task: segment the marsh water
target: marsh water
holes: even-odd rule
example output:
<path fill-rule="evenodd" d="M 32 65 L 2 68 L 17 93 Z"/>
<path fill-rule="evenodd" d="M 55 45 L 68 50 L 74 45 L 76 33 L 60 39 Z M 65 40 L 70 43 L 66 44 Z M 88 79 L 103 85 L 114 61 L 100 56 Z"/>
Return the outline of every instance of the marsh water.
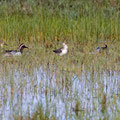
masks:
<path fill-rule="evenodd" d="M 120 104 L 120 76 L 119 71 L 115 70 L 118 68 L 113 69 L 105 66 L 103 63 L 99 65 L 95 66 L 95 62 L 101 62 L 101 59 L 105 58 L 103 62 L 107 65 L 106 59 L 108 59 L 106 54 L 100 54 L 97 58 L 95 57 L 92 63 L 85 63 L 82 61 L 73 62 L 67 60 L 69 55 L 62 57 L 53 55 L 53 59 L 48 56 L 49 60 L 44 57 L 40 62 L 40 59 L 27 57 L 25 56 L 9 58 L 2 58 L 1 62 L 0 71 L 0 120 L 13 120 L 19 116 L 22 116 L 23 119 L 31 118 L 36 111 L 41 107 L 44 114 L 48 116 L 48 119 L 50 119 L 54 116 L 58 120 L 72 120 L 85 119 L 83 120 L 89 119 L 93 120 L 102 119 L 114 119 L 119 118 Z M 95 55 L 90 55 L 91 59 L 92 60 Z"/>

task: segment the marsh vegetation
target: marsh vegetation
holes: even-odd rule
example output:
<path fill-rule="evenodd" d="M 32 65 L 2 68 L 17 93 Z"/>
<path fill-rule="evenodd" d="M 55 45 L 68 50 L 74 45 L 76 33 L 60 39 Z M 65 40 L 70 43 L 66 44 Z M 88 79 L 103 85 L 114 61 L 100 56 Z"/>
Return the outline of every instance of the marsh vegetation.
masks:
<path fill-rule="evenodd" d="M 29 0 L 26 1 L 22 0 L 8 0 L 4 1 L 0 0 L 0 38 L 9 45 L 1 48 L 0 59 L 0 119 L 3 120 L 50 120 L 68 120 L 91 119 L 95 120 L 100 119 L 119 119 L 120 115 L 120 50 L 120 2 L 116 0 L 110 0 L 106 1 L 102 0 L 77 0 L 73 1 L 69 0 L 35 0 L 37 1 Z M 20 43 L 23 43 L 29 47 L 23 54 L 22 56 L 14 57 L 2 57 L 2 51 L 9 49 L 16 49 Z M 60 47 L 62 42 L 65 42 L 68 46 L 68 53 L 63 56 L 58 56 L 52 52 L 53 50 Z M 95 51 L 98 46 L 103 46 L 106 44 L 108 45 L 107 49 L 99 53 Z"/>

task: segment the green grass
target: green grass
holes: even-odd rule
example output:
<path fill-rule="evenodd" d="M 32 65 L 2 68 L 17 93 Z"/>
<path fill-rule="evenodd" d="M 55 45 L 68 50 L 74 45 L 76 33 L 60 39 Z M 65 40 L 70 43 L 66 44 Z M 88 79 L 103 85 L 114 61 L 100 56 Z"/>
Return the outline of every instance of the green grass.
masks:
<path fill-rule="evenodd" d="M 3 14 L 0 18 L 0 34 L 1 38 L 8 42 L 10 44 L 14 43 L 18 44 L 22 42 L 27 42 L 32 43 L 39 42 L 44 44 L 48 47 L 50 47 L 53 41 L 53 43 L 55 43 L 59 41 L 64 41 L 76 43 L 83 43 L 85 44 L 103 42 L 119 41 L 120 22 L 119 21 L 119 10 L 117 13 L 114 9 L 113 14 L 107 16 L 104 11 L 104 9 L 112 8 L 112 6 L 104 7 L 100 7 L 100 11 L 97 7 L 97 3 L 85 2 L 82 1 L 81 4 L 77 1 L 72 6 L 76 9 L 72 9 L 69 7 L 65 7 L 72 4 L 71 2 L 67 1 L 65 5 L 64 4 L 65 8 L 61 10 L 62 9 L 56 7 L 54 11 L 51 1 L 50 5 L 52 6 L 47 6 L 46 9 L 44 7 L 38 6 L 34 7 L 36 6 L 33 5 L 38 3 L 34 3 L 32 6 L 30 3 L 31 2 L 25 3 L 24 2 L 22 7 L 19 2 L 17 3 L 16 4 L 14 8 L 12 5 L 12 10 L 8 10 L 11 8 L 12 2 L 10 3 L 3 3 Z M 24 9 L 25 6 L 29 8 L 32 12 L 32 16 L 29 16 Z M 79 12 L 76 19 L 71 15 L 72 11 L 74 16 L 75 15 L 74 11 L 79 11 Z M 82 6 L 81 11 L 79 7 L 76 8 L 77 7 L 76 6 Z M 61 15 L 61 12 L 64 12 L 64 15 Z M 93 10 L 95 6 L 97 10 Z M 57 8 L 58 10 L 59 11 L 55 12 Z M 87 10 L 85 12 L 85 9 L 89 9 Z M 81 13 L 83 15 L 78 15 Z M 85 5 L 84 9 L 83 5 Z M 49 12 L 52 11 L 53 13 Z M 67 9 L 67 13 L 66 10 L 64 10 Z M 93 4 L 93 9 L 92 7 Z"/>

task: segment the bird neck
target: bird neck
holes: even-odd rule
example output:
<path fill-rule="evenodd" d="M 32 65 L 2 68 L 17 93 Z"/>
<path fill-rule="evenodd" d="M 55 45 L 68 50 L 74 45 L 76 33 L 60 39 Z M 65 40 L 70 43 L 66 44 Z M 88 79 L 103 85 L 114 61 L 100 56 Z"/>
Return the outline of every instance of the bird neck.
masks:
<path fill-rule="evenodd" d="M 23 49 L 25 48 L 22 47 L 18 50 L 22 53 L 23 53 Z"/>
<path fill-rule="evenodd" d="M 63 46 L 64 49 L 68 49 L 68 46 L 66 45 Z"/>

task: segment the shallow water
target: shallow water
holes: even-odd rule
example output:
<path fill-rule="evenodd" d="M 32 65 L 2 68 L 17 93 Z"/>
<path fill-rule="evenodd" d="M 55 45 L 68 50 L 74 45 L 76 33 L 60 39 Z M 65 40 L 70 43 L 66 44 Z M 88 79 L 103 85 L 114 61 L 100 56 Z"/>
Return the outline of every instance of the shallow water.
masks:
<path fill-rule="evenodd" d="M 9 65 L 9 71 L 6 72 L 6 68 L 5 70 L 3 65 L 0 70 L 1 71 L 0 76 L 0 113 L 0 119 L 9 120 L 14 120 L 14 117 L 19 116 L 23 116 L 25 119 L 28 115 L 32 117 L 38 106 L 38 105 L 42 105 L 44 112 L 48 114 L 49 118 L 55 116 L 59 120 L 63 120 L 90 119 L 94 120 L 99 119 L 104 119 L 106 118 L 111 119 L 115 118 L 119 116 L 120 106 L 120 99 L 119 101 L 120 93 L 120 77 L 119 73 L 111 70 L 109 72 L 105 71 L 98 71 L 93 72 L 90 70 L 85 71 L 84 64 L 80 75 L 74 72 L 74 73 L 70 72 L 66 70 L 57 71 L 58 68 L 54 65 L 50 67 L 42 66 L 36 67 L 32 69 L 32 72 L 28 73 L 24 67 L 22 70 L 17 68 L 12 65 Z"/>

